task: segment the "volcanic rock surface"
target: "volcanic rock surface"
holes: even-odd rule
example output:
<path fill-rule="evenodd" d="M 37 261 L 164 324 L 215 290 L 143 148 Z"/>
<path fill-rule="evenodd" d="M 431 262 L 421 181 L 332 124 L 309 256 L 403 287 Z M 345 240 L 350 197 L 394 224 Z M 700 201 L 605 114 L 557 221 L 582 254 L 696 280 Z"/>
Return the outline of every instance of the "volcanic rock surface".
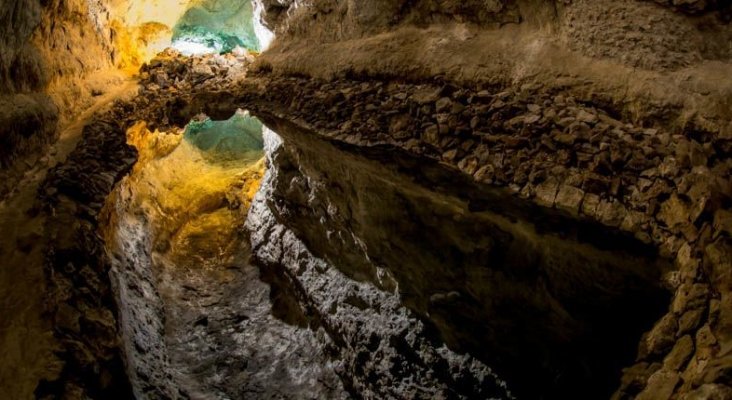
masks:
<path fill-rule="evenodd" d="M 138 93 L 87 119 L 78 144 L 59 165 L 45 150 L 64 127 L 120 77 L 103 71 L 137 60 L 128 47 L 140 32 L 112 20 L 132 3 L 99 1 L 10 2 L 0 5 L 0 102 L 0 163 L 3 180 L 0 222 L 12 227 L 0 254 L 17 264 L 27 254 L 29 276 L 18 279 L 20 267 L 6 268 L 1 284 L 10 294 L 2 306 L 24 310 L 2 324 L 2 346 L 9 365 L 20 361 L 19 348 L 33 354 L 26 369 L 2 370 L 6 398 L 509 398 L 732 399 L 732 155 L 731 4 L 714 0 L 412 1 L 254 0 L 252 10 L 277 36 L 268 52 L 186 57 L 170 49 L 140 68 Z M 262 154 L 221 159 L 215 150 L 237 148 L 233 142 L 204 151 L 185 139 L 184 128 L 190 121 L 226 120 L 246 110 L 265 124 Z M 26 209 L 14 209 L 36 192 L 36 200 Z M 24 298 L 19 288 L 39 288 Z"/>

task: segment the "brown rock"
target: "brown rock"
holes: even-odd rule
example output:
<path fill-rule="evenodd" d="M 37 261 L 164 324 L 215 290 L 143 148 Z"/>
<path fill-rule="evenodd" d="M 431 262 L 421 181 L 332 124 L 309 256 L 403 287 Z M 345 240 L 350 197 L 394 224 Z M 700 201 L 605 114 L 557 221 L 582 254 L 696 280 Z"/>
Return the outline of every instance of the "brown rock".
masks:
<path fill-rule="evenodd" d="M 595 124 L 598 120 L 598 116 L 594 114 L 588 112 L 584 110 L 580 110 L 577 114 L 577 120 L 587 123 L 591 124 Z"/>
<path fill-rule="evenodd" d="M 659 370 L 649 378 L 647 388 L 637 396 L 635 400 L 667 400 L 671 398 L 676 387 L 680 380 L 679 374 L 675 372 L 663 370 Z"/>
<path fill-rule="evenodd" d="M 621 378 L 621 383 L 619 391 L 611 398 L 615 400 L 631 398 L 645 387 L 650 376 L 661 368 L 661 363 L 653 363 L 641 362 L 635 364 L 632 366 L 623 370 L 623 374 Z"/>
<path fill-rule="evenodd" d="M 494 176 L 494 169 L 493 165 L 488 164 L 479 168 L 476 172 L 474 176 L 475 179 L 482 182 L 486 182 L 492 180 Z"/>
<path fill-rule="evenodd" d="M 728 291 L 732 290 L 732 274 L 729 272 L 732 271 L 732 246 L 724 239 L 719 239 L 714 242 L 706 246 L 704 250 L 705 258 L 705 269 L 710 272 L 710 277 L 713 284 L 720 290 Z"/>
<path fill-rule="evenodd" d="M 610 226 L 620 226 L 626 214 L 626 211 L 624 207 L 620 202 L 616 201 L 608 201 L 602 200 L 598 206 L 597 211 L 597 219 L 606 224 Z"/>
<path fill-rule="evenodd" d="M 685 335 L 678 340 L 672 350 L 663 361 L 664 369 L 672 371 L 679 371 L 686 365 L 694 351 L 694 345 L 692 337 L 689 335 Z"/>
<path fill-rule="evenodd" d="M 709 288 L 707 285 L 700 283 L 682 283 L 678 290 L 676 292 L 671 306 L 671 310 L 678 315 L 679 315 L 688 310 L 698 309 L 706 307 L 707 301 L 709 294 Z"/>
<path fill-rule="evenodd" d="M 395 138 L 399 139 L 403 139 L 411 136 L 411 132 L 409 130 L 411 123 L 411 117 L 407 114 L 400 114 L 392 117 L 389 129 L 390 134 Z"/>
<path fill-rule="evenodd" d="M 540 205 L 551 207 L 554 205 L 558 190 L 559 186 L 558 182 L 551 180 L 547 180 L 536 186 L 535 190 L 536 200 Z"/>
<path fill-rule="evenodd" d="M 699 326 L 701 322 L 705 312 L 704 308 L 686 311 L 679 319 L 679 326 L 678 330 L 677 335 L 682 335 L 691 332 Z"/>
<path fill-rule="evenodd" d="M 620 226 L 622 230 L 633 233 L 638 232 L 641 228 L 645 221 L 645 217 L 643 213 L 631 210 L 626 213 Z"/>
<path fill-rule="evenodd" d="M 732 387 L 716 384 L 704 384 L 694 390 L 684 394 L 679 397 L 679 400 L 725 400 L 732 399 Z"/>
<path fill-rule="evenodd" d="M 664 353 L 670 349 L 675 343 L 675 338 L 678 324 L 676 318 L 673 314 L 667 314 L 656 323 L 652 329 L 646 336 L 644 340 L 645 348 L 645 353 L 649 355 L 659 355 Z"/>
<path fill-rule="evenodd" d="M 717 309 L 716 314 L 710 304 L 710 324 L 713 319 L 714 321 L 714 325 L 720 340 L 728 342 L 732 339 L 732 293 L 728 292 L 722 292 L 719 300 L 716 304 Z"/>
<path fill-rule="evenodd" d="M 447 97 L 443 97 L 438 100 L 435 105 L 437 114 L 438 113 L 447 113 L 451 111 L 453 103 L 451 99 Z"/>
<path fill-rule="evenodd" d="M 704 348 L 709 348 L 717 344 L 717 340 L 712 331 L 709 325 L 705 325 L 697 331 L 696 338 L 697 348 L 701 349 Z"/>
<path fill-rule="evenodd" d="M 574 213 L 578 213 L 585 193 L 580 189 L 564 184 L 559 187 L 559 189 L 555 201 L 557 208 L 559 208 Z"/>
<path fill-rule="evenodd" d="M 439 144 L 440 137 L 439 132 L 437 125 L 431 124 L 426 127 L 423 133 L 422 138 L 426 143 L 436 146 Z"/>
<path fill-rule="evenodd" d="M 424 105 L 436 102 L 439 98 L 439 90 L 429 87 L 423 88 L 416 91 L 411 97 L 411 99 L 420 105 Z"/>
<path fill-rule="evenodd" d="M 582 205 L 582 213 L 588 216 L 595 216 L 597 212 L 597 208 L 600 202 L 600 198 L 598 195 L 589 193 L 591 194 L 586 194 L 583 200 Z"/>
<path fill-rule="evenodd" d="M 670 229 L 689 222 L 689 206 L 674 193 L 670 198 L 661 205 L 661 208 L 657 216 L 659 220 L 663 222 Z"/>
<path fill-rule="evenodd" d="M 715 236 L 722 234 L 732 237 L 732 212 L 725 210 L 720 209 L 715 213 L 713 226 L 715 231 Z"/>

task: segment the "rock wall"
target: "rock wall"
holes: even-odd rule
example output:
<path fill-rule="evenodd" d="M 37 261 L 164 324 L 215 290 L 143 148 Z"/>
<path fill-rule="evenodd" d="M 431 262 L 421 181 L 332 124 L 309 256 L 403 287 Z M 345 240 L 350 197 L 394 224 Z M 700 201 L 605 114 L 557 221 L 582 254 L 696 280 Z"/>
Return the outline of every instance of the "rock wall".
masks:
<path fill-rule="evenodd" d="M 362 272 L 348 267 L 344 259 L 335 259 L 330 255 L 311 252 L 311 240 L 320 240 L 322 245 L 341 245 L 340 240 L 359 240 L 342 236 L 348 232 L 330 231 L 332 241 L 325 239 L 319 232 L 312 236 L 303 232 L 312 224 L 294 224 L 287 216 L 298 208 L 315 206 L 312 223 L 319 219 L 324 228 L 333 228 L 326 214 L 339 212 L 325 204 L 305 204 L 304 199 L 311 195 L 320 195 L 309 191 L 307 182 L 320 186 L 304 169 L 312 167 L 301 164 L 305 155 L 299 152 L 304 149 L 270 135 L 267 145 L 268 168 L 260 190 L 255 198 L 246 223 L 251 235 L 253 254 L 262 267 L 262 274 L 267 282 L 290 299 L 307 319 L 310 329 L 324 329 L 328 336 L 320 337 L 339 366 L 336 371 L 351 397 L 358 398 L 513 398 L 503 382 L 489 367 L 471 356 L 458 354 L 445 347 L 435 334 L 434 328 L 402 305 L 389 271 L 385 268 L 371 282 Z M 308 150 L 324 156 L 329 145 L 310 141 Z M 363 263 L 364 253 L 338 253 Z M 343 164 L 345 169 L 363 167 L 357 164 L 349 166 L 346 160 Z M 345 182 L 340 182 L 344 191 L 354 190 Z M 286 194 L 283 190 L 290 182 L 295 183 Z M 276 124 L 277 128 L 286 131 L 286 125 Z M 277 315 L 283 312 L 282 308 L 273 310 Z M 312 197 L 313 202 L 326 200 Z M 354 273 L 361 279 L 352 279 Z"/>
<path fill-rule="evenodd" d="M 370 313 L 403 315 L 383 303 L 398 293 L 398 304 L 419 316 L 425 325 L 424 334 L 444 341 L 451 350 L 469 354 L 494 369 L 518 398 L 606 398 L 615 390 L 622 366 L 633 361 L 640 336 L 662 313 L 669 296 L 660 287 L 660 274 L 670 267 L 627 238 L 614 237 L 614 232 L 565 218 L 549 210 L 511 200 L 507 193 L 487 187 L 478 187 L 425 158 L 417 158 L 389 147 L 335 146 L 307 138 L 313 135 L 276 120 L 270 123 L 284 138 L 283 148 L 275 151 L 261 200 L 287 232 L 279 240 L 278 228 L 252 227 L 256 256 L 274 270 L 284 273 L 316 310 L 331 310 L 320 317 L 337 338 L 350 330 L 350 304 Z M 358 283 L 360 290 L 343 299 L 332 294 L 345 290 L 322 289 L 321 279 L 332 281 L 341 274 Z M 351 366 L 356 371 L 380 360 L 373 348 Z M 342 350 L 345 358 L 358 351 L 358 333 L 350 333 L 341 339 L 351 348 Z M 311 262 L 299 255 L 297 260 L 289 259 L 303 247 L 323 265 L 308 273 Z M 391 342 L 389 329 L 374 323 L 379 343 Z M 372 384 L 393 378 L 388 371 L 373 370 Z M 394 388 L 393 397 L 414 397 L 404 388 Z M 350 286 L 330 283 L 326 287 Z"/>
<path fill-rule="evenodd" d="M 34 393 L 37 399 L 66 398 L 73 399 L 92 398 L 131 399 L 132 392 L 126 372 L 117 323 L 117 308 L 109 277 L 110 266 L 103 240 L 99 235 L 99 218 L 105 199 L 118 181 L 131 169 L 136 159 L 135 150 L 127 145 L 123 129 L 111 120 L 95 122 L 85 127 L 83 139 L 66 162 L 50 171 L 39 193 L 48 214 L 45 231 L 49 238 L 45 268 L 48 291 L 36 294 L 46 296 L 46 318 L 52 321 L 57 360 L 47 360 L 54 377 L 39 382 Z"/>
<path fill-rule="evenodd" d="M 732 116 L 728 113 L 732 92 L 729 44 L 732 36 L 729 1 L 603 1 L 574 0 L 557 2 L 545 1 L 491 2 L 490 11 L 469 18 L 446 2 L 402 2 L 362 3 L 318 1 L 298 3 L 270 2 L 273 14 L 264 18 L 281 33 L 271 49 L 258 63 L 268 93 L 261 92 L 263 100 L 243 97 L 242 101 L 264 102 L 264 109 L 280 110 L 278 115 L 343 142 L 361 147 L 394 146 L 450 164 L 477 180 L 510 190 L 518 197 L 629 232 L 673 261 L 676 270 L 663 279 L 675 294 L 667 312 L 642 339 L 636 362 L 626 369 L 615 398 L 724 398 L 730 395 L 728 340 L 729 283 L 722 271 L 729 269 L 726 218 L 730 204 L 728 141 L 732 132 Z"/>
<path fill-rule="evenodd" d="M 640 125 L 664 124 L 675 129 L 684 128 L 729 134 L 732 127 L 727 110 L 732 89 L 727 79 L 731 29 L 726 16 L 730 6 L 726 3 L 699 2 L 705 11 L 689 14 L 677 7 L 636 0 L 606 2 L 587 0 L 559 1 L 522 1 L 495 2 L 494 12 L 475 18 L 465 17 L 472 2 L 456 8 L 445 2 L 388 2 L 384 4 L 317 1 L 300 3 L 266 2 L 275 17 L 263 17 L 280 32 L 274 44 L 260 62 L 261 67 L 278 73 L 310 76 L 328 79 L 341 76 L 386 77 L 410 80 L 428 80 L 437 77 L 465 85 L 484 84 L 506 87 L 538 82 L 562 91 L 583 101 L 608 107 L 613 113 Z"/>
<path fill-rule="evenodd" d="M 91 104 L 93 96 L 112 82 L 118 81 L 119 77 L 113 74 L 90 81 L 85 80 L 98 71 L 109 68 L 113 65 L 112 34 L 105 21 L 106 9 L 103 1 L 64 0 L 38 1 L 9 0 L 0 4 L 0 132 L 0 174 L 5 184 L 0 186 L 0 194 L 4 194 L 17 184 L 20 173 L 34 163 L 38 156 L 57 136 L 59 126 L 63 126 Z"/>

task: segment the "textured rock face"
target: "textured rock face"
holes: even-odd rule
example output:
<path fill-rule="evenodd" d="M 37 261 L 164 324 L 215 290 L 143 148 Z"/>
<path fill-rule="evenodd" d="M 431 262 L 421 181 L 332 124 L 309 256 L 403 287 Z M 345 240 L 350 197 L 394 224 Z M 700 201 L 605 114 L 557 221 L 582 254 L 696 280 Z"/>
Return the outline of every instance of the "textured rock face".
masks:
<path fill-rule="evenodd" d="M 270 210 L 255 206 L 258 212 L 272 213 L 282 228 L 252 227 L 255 256 L 283 275 L 324 315 L 319 316 L 341 336 L 349 314 L 341 314 L 342 301 L 369 312 L 390 313 L 383 304 L 389 293 L 399 294 L 398 303 L 427 321 L 425 331 L 434 333 L 452 349 L 468 353 L 494 368 L 519 398 L 554 397 L 606 398 L 615 388 L 622 367 L 633 360 L 640 335 L 661 314 L 668 297 L 657 285 L 664 264 L 630 249 L 642 247 L 595 227 L 568 220 L 548 210 L 508 200 L 507 193 L 477 187 L 431 162 L 388 148 L 335 147 L 306 137 L 310 135 L 282 123 L 274 123 L 286 142 L 272 160 L 262 199 Z M 332 298 L 334 282 L 321 289 L 321 281 L 343 275 L 360 282 L 368 282 L 383 293 L 362 292 Z M 322 259 L 323 266 L 307 273 L 311 261 L 293 260 L 304 244 L 311 255 Z M 374 333 L 385 344 L 388 332 L 377 324 Z M 375 370 L 373 380 L 394 379 L 385 371 Z M 341 339 L 352 347 L 359 336 L 348 335 Z M 372 349 L 366 360 L 383 357 Z M 358 373 L 365 360 L 350 366 Z M 288 231 L 278 240 L 278 229 Z"/>
<path fill-rule="evenodd" d="M 51 171 L 39 193 L 50 214 L 45 227 L 49 239 L 45 269 L 49 289 L 47 293 L 38 293 L 46 296 L 46 318 L 53 322 L 53 336 L 57 342 L 56 359 L 47 361 L 53 377 L 38 383 L 34 395 L 39 398 L 129 398 L 132 394 L 125 371 L 117 328 L 115 298 L 109 282 L 109 261 L 106 257 L 104 244 L 98 234 L 98 217 L 105 199 L 117 181 L 128 172 L 134 163 L 136 152 L 125 143 L 124 131 L 112 122 L 98 121 L 87 126 L 81 143 L 65 163 Z"/>
<path fill-rule="evenodd" d="M 263 267 L 263 275 L 270 284 L 293 297 L 291 301 L 305 314 L 311 328 L 323 329 L 328 335 L 321 337 L 322 343 L 330 348 L 338 366 L 336 371 L 351 397 L 424 398 L 511 398 L 504 383 L 485 365 L 471 356 L 455 354 L 435 337 L 434 328 L 403 307 L 388 269 L 384 268 L 371 279 L 364 275 L 375 271 L 359 271 L 347 266 L 346 261 L 363 262 L 361 249 L 348 248 L 357 253 L 340 253 L 350 260 L 332 260 L 324 254 L 325 258 L 316 256 L 304 240 L 319 240 L 322 246 L 335 245 L 342 249 L 343 241 L 359 240 L 355 237 L 344 237 L 345 231 L 330 231 L 327 239 L 318 232 L 307 233 L 286 216 L 300 207 L 316 207 L 317 211 L 311 217 L 321 222 L 324 228 L 336 228 L 326 221 L 340 211 L 325 204 L 307 204 L 303 201 L 309 196 L 312 202 L 326 201 L 313 192 L 309 192 L 306 182 L 321 186 L 324 182 L 316 182 L 302 171 L 300 148 L 289 147 L 271 134 L 267 147 L 269 165 L 260 191 L 256 196 L 247 221 L 251 236 L 253 254 Z M 323 150 L 327 144 L 311 142 L 307 151 Z M 344 172 L 364 165 L 344 166 Z M 342 190 L 354 190 L 343 181 Z M 293 182 L 286 194 L 282 188 Z M 362 278 L 355 280 L 349 276 L 356 274 Z"/>
<path fill-rule="evenodd" d="M 311 1 L 261 0 L 254 4 L 266 24 L 280 34 L 276 45 L 257 62 L 257 72 L 241 83 L 247 58 L 211 57 L 202 62 L 175 58 L 143 68 L 140 98 L 89 126 L 85 140 L 66 164 L 52 171 L 41 193 L 49 214 L 48 309 L 59 359 L 35 393 L 38 397 L 66 398 L 195 397 L 213 393 L 238 399 L 254 394 L 274 396 L 425 398 L 602 397 L 653 399 L 729 398 L 730 392 L 732 201 L 732 137 L 729 2 L 708 0 L 606 1 L 457 1 L 447 0 Z M 134 162 L 134 152 L 124 144 L 122 127 L 143 118 L 161 127 L 183 123 L 202 110 L 218 119 L 229 118 L 237 106 L 259 111 L 283 135 L 284 143 L 270 142 L 269 171 L 247 219 L 253 254 L 269 287 L 257 280 L 253 265 L 209 275 L 194 269 L 186 251 L 172 254 L 178 263 L 157 259 L 150 224 L 128 209 L 118 259 L 110 265 L 97 232 L 103 200 Z M 37 152 L 53 135 L 53 126 L 82 106 L 92 86 L 72 89 L 80 80 L 122 58 L 103 1 L 8 2 L 0 5 L 0 64 L 2 121 L 0 163 L 17 165 L 18 154 Z M 236 205 L 216 197 L 216 211 L 202 216 L 180 236 L 192 244 L 198 230 L 206 230 L 216 244 L 247 240 L 242 231 L 218 230 L 222 220 L 239 229 L 244 220 Z M 160 25 L 143 23 L 143 33 L 160 34 Z M 243 244 L 236 257 L 246 258 L 248 247 Z M 154 262 L 169 269 L 156 276 Z M 115 266 L 112 287 L 106 272 Z M 194 365 L 201 353 L 212 357 Z"/>
<path fill-rule="evenodd" d="M 106 10 L 102 1 L 17 1 L 4 1 L 0 9 L 0 73 L 0 174 L 9 187 L 0 186 L 0 194 L 5 193 L 16 184 L 18 174 L 7 170 L 11 166 L 22 172 L 29 167 L 24 163 L 17 162 L 21 157 L 40 153 L 56 137 L 58 121 L 64 124 L 91 104 L 92 92 L 118 79 L 114 74 L 91 81 L 83 81 L 95 72 L 112 66 L 113 54 L 110 41 L 110 29 L 105 23 L 104 17 Z"/>

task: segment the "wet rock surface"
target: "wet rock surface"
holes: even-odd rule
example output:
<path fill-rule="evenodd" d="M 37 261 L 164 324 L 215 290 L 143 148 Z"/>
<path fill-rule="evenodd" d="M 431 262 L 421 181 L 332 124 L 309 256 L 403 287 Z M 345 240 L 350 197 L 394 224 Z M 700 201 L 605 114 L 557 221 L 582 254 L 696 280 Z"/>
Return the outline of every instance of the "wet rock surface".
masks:
<path fill-rule="evenodd" d="M 166 127 L 181 123 L 201 111 L 215 118 L 227 118 L 239 106 L 279 117 L 268 121 L 274 126 L 283 118 L 296 125 L 289 150 L 272 150 L 269 174 L 248 218 L 254 256 L 271 291 L 274 315 L 291 324 L 284 337 L 308 336 L 307 342 L 331 363 L 340 383 L 319 384 L 321 393 L 404 397 L 509 397 L 502 378 L 517 382 L 506 361 L 517 355 L 501 355 L 454 328 L 477 318 L 487 301 L 466 288 L 483 278 L 464 281 L 453 274 L 433 281 L 445 283 L 428 289 L 417 275 L 426 273 L 434 279 L 441 267 L 416 272 L 408 264 L 394 264 L 387 255 L 401 241 L 369 236 L 360 226 L 394 222 L 361 220 L 375 212 L 351 207 L 378 203 L 373 199 L 356 199 L 336 193 L 353 191 L 307 166 L 307 146 L 294 138 L 316 134 L 332 142 L 341 156 L 352 152 L 396 164 L 403 174 L 439 192 L 455 192 L 456 188 L 441 182 L 458 180 L 469 213 L 493 212 L 511 220 L 528 218 L 540 235 L 557 235 L 611 252 L 618 246 L 646 257 L 670 260 L 674 268 L 648 269 L 636 261 L 622 273 L 651 273 L 640 280 L 656 287 L 662 300 L 662 285 L 674 294 L 665 316 L 658 318 L 667 303 L 660 301 L 656 316 L 639 318 L 637 336 L 624 345 L 626 359 L 612 368 L 615 374 L 625 365 L 616 398 L 664 395 L 693 396 L 726 396 L 725 328 L 728 323 L 725 267 L 729 261 L 729 138 L 700 131 L 671 132 L 666 128 L 641 127 L 614 117 L 615 112 L 536 86 L 470 88 L 454 84 L 346 79 L 331 81 L 280 76 L 262 71 L 235 86 L 226 67 L 215 68 L 219 60 L 158 62 L 147 68 L 139 101 L 119 106 L 118 120 L 130 125 L 134 113 Z M 218 355 L 230 346 L 254 347 L 235 338 L 273 323 L 260 304 L 245 319 L 235 309 L 250 307 L 267 294 L 264 286 L 256 286 L 246 297 L 251 303 L 232 306 L 255 271 L 247 266 L 216 291 L 204 290 L 204 275 L 184 274 L 160 292 L 161 297 L 186 302 L 201 295 L 209 300 L 189 309 L 160 309 L 155 315 L 172 312 L 180 318 L 163 329 L 178 332 L 166 346 L 178 355 L 168 361 L 180 373 L 191 360 L 183 349 L 211 350 L 211 359 L 186 372 L 227 396 L 237 396 L 209 377 L 221 373 L 256 382 L 257 355 L 243 351 L 240 364 Z M 550 287 L 549 293 L 565 293 L 559 302 L 588 295 L 571 285 Z M 305 229 L 317 212 L 332 232 Z M 629 309 L 651 302 L 623 296 Z M 270 393 L 245 384 L 242 393 Z M 608 391 L 617 387 L 618 374 L 604 384 Z M 327 199 L 321 207 L 306 203 L 307 199 Z M 433 163 L 438 173 L 413 167 Z M 471 332 L 492 332 L 490 323 Z M 511 393 L 535 396 L 522 387 Z M 473 191 L 473 185 L 488 188 L 488 192 Z M 203 76 L 198 84 L 190 85 L 194 76 Z M 153 378 L 151 386 L 165 387 Z M 635 365 L 633 353 L 640 342 Z M 429 387 L 413 385 L 426 380 Z M 497 366 L 500 378 L 490 369 Z M 392 243 L 389 251 L 381 243 Z"/>
<path fill-rule="evenodd" d="M 725 249 L 729 246 L 720 215 L 715 229 L 713 216 L 728 207 L 730 198 L 728 137 L 694 130 L 672 133 L 660 128 L 639 127 L 613 118 L 612 113 L 560 95 L 541 91 L 541 86 L 526 85 L 519 88 L 472 90 L 458 86 L 340 80 L 333 82 L 263 75 L 257 83 L 240 90 L 237 102 L 274 113 L 329 138 L 362 147 L 394 146 L 448 164 L 481 182 L 505 188 L 515 196 L 617 229 L 659 249 L 661 256 L 674 260 L 678 270 L 665 276 L 665 284 L 676 293 L 666 319 L 676 324 L 683 318 L 683 330 L 650 330 L 649 339 L 659 334 L 664 340 L 643 339 L 637 365 L 627 371 L 634 376 L 639 368 L 645 368 L 645 378 L 624 380 L 617 397 L 631 397 L 643 391 L 646 382 L 677 340 L 687 334 L 702 331 L 716 339 L 702 342 L 686 365 L 669 363 L 679 370 L 658 373 L 653 381 L 671 386 L 671 392 L 688 393 L 703 385 L 725 385 L 723 377 L 705 372 L 717 353 L 721 364 L 726 362 L 715 336 L 724 334 L 725 324 L 711 306 L 725 297 L 725 286 L 710 281 L 709 268 L 726 268 L 723 255 L 709 260 L 708 249 Z M 226 110 L 226 106 L 209 102 L 192 104 L 214 114 Z M 655 393 L 657 386 L 648 386 L 646 393 Z"/>
<path fill-rule="evenodd" d="M 289 180 L 303 182 L 297 177 L 293 177 L 293 162 L 280 141 L 270 137 L 268 156 L 270 165 L 263 182 L 263 188 L 256 196 L 247 220 L 254 255 L 264 269 L 264 275 L 270 283 L 287 289 L 298 308 L 302 309 L 312 327 L 318 327 L 328 333 L 323 342 L 333 348 L 340 365 L 336 370 L 351 397 L 424 398 L 513 398 L 504 383 L 488 366 L 468 355 L 461 355 L 450 350 L 436 337 L 433 327 L 405 308 L 394 288 L 388 271 L 383 271 L 381 286 L 392 287 L 388 291 L 361 280 L 354 280 L 327 260 L 314 255 L 296 232 L 284 224 L 283 214 L 288 212 L 279 186 Z"/>

